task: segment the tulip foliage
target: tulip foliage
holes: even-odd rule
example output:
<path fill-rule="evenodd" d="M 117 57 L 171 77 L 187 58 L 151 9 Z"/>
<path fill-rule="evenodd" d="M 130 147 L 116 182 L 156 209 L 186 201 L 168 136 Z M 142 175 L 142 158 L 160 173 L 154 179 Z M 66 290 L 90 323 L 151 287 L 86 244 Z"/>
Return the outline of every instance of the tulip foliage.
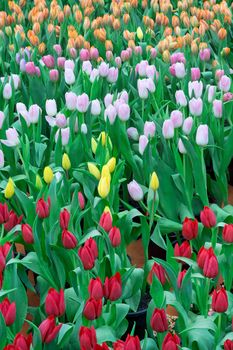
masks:
<path fill-rule="evenodd" d="M 233 66 L 232 43 L 233 7 L 230 1 L 155 0 L 151 1 L 55 0 L 50 1 L 4 0 L 0 2 L 0 248 L 0 350 L 102 350 L 212 350 L 233 349 L 233 271 L 233 207 L 227 197 L 232 184 L 233 142 Z"/>

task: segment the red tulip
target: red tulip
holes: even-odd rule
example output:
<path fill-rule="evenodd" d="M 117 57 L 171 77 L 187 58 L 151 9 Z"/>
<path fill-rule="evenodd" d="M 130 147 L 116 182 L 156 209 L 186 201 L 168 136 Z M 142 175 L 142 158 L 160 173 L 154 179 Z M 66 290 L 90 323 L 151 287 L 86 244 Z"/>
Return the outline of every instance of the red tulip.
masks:
<path fill-rule="evenodd" d="M 165 272 L 164 268 L 160 265 L 157 263 L 155 261 L 150 272 L 148 276 L 148 280 L 151 285 L 152 283 L 153 275 L 156 275 L 159 280 L 163 286 L 166 282 L 166 279 Z"/>
<path fill-rule="evenodd" d="M 121 234 L 119 228 L 116 227 L 112 227 L 109 233 L 109 238 L 113 247 L 116 247 L 120 245 L 121 241 Z"/>
<path fill-rule="evenodd" d="M 39 329 L 41 333 L 42 342 L 45 343 L 49 343 L 53 341 L 56 337 L 59 332 L 61 327 L 62 327 L 62 324 L 56 325 L 55 317 L 54 316 L 50 316 L 47 318 L 40 324 Z"/>
<path fill-rule="evenodd" d="M 4 225 L 5 230 L 8 232 L 12 230 L 16 225 L 20 224 L 21 220 L 22 222 L 23 215 L 22 215 L 19 217 L 17 217 L 17 216 L 13 210 L 11 210 L 9 216 L 8 220 Z"/>
<path fill-rule="evenodd" d="M 11 248 L 11 244 L 8 242 L 6 243 L 2 246 L 0 246 L 0 271 L 2 272 L 4 270 L 6 263 L 6 258 Z"/>
<path fill-rule="evenodd" d="M 224 350 L 233 350 L 233 340 L 228 339 L 228 341 L 227 339 L 224 343 Z"/>
<path fill-rule="evenodd" d="M 32 343 L 33 338 L 31 333 L 26 336 L 19 333 L 15 336 L 15 338 L 13 344 L 21 350 L 30 350 L 30 347 Z"/>
<path fill-rule="evenodd" d="M 52 288 L 50 288 L 46 297 L 45 304 L 45 309 L 48 316 L 54 315 L 52 316 L 58 317 L 63 315 L 65 311 L 65 304 L 64 293 L 63 289 L 59 290 L 61 291 L 59 292 Z"/>
<path fill-rule="evenodd" d="M 106 343 L 102 343 L 101 345 L 97 344 L 95 345 L 94 350 L 109 350 L 109 348 Z"/>
<path fill-rule="evenodd" d="M 198 223 L 197 219 L 193 219 L 186 217 L 183 222 L 182 233 L 183 237 L 187 240 L 191 240 L 196 238 L 198 234 Z"/>
<path fill-rule="evenodd" d="M 177 279 L 177 284 L 178 288 L 181 288 L 182 282 L 185 275 L 187 271 L 185 270 L 184 270 L 180 272 Z"/>
<path fill-rule="evenodd" d="M 94 239 L 92 238 L 90 238 L 86 240 L 85 245 L 87 247 L 89 247 L 95 259 L 98 257 L 98 248 L 96 243 Z"/>
<path fill-rule="evenodd" d="M 214 290 L 213 294 L 212 295 L 212 307 L 213 311 L 220 313 L 223 313 L 227 311 L 228 307 L 228 297 L 225 288 L 222 287 L 222 288 L 217 291 L 218 290 Z"/>
<path fill-rule="evenodd" d="M 83 314 L 88 320 L 92 320 L 96 319 L 101 315 L 102 311 L 102 300 L 96 300 L 93 298 L 89 298 L 86 302 L 86 303 L 83 310 Z"/>
<path fill-rule="evenodd" d="M 110 278 L 106 277 L 104 285 L 104 296 L 108 299 L 112 301 L 114 301 L 120 298 L 122 294 L 122 287 L 121 276 L 119 272 L 118 271 L 115 275 Z"/>
<path fill-rule="evenodd" d="M 2 289 L 3 281 L 3 273 L 4 272 L 0 271 L 0 291 Z"/>
<path fill-rule="evenodd" d="M 197 260 L 198 266 L 202 269 L 203 269 L 205 262 L 206 259 L 208 255 L 208 249 L 204 247 L 201 247 L 201 248 L 198 253 Z"/>
<path fill-rule="evenodd" d="M 51 202 L 49 197 L 47 202 L 42 198 L 40 198 L 37 203 L 36 206 L 36 211 L 39 218 L 43 219 L 49 216 Z"/>
<path fill-rule="evenodd" d="M 177 257 L 183 257 L 188 258 L 190 259 L 192 255 L 191 247 L 188 241 L 184 241 L 179 247 L 178 243 L 175 244 L 174 252 L 174 256 Z"/>
<path fill-rule="evenodd" d="M 233 243 L 233 224 L 225 224 L 225 225 L 223 229 L 222 236 L 223 236 L 223 240 L 228 243 Z"/>
<path fill-rule="evenodd" d="M 90 248 L 89 247 L 84 245 L 84 247 L 80 247 L 78 251 L 78 254 L 82 262 L 83 266 L 85 270 L 90 270 L 94 267 L 95 263 L 95 259 Z"/>
<path fill-rule="evenodd" d="M 113 344 L 113 350 L 124 350 L 125 345 L 124 341 L 120 340 L 118 340 L 114 343 Z"/>
<path fill-rule="evenodd" d="M 85 199 L 83 194 L 81 193 L 83 192 L 78 192 L 78 199 L 80 208 L 82 211 L 85 207 Z"/>
<path fill-rule="evenodd" d="M 88 291 L 91 297 L 97 300 L 102 299 L 104 294 L 103 291 L 103 287 L 101 279 L 98 277 L 95 279 L 91 279 L 89 283 L 88 290 Z"/>
<path fill-rule="evenodd" d="M 216 217 L 214 212 L 209 207 L 205 206 L 203 210 L 201 211 L 200 216 L 201 221 L 204 226 L 208 228 L 212 228 L 212 227 L 216 226 Z"/>
<path fill-rule="evenodd" d="M 165 337 L 162 344 L 162 350 L 177 350 L 180 348 L 178 347 L 180 344 L 180 338 L 175 334 L 168 333 Z"/>
<path fill-rule="evenodd" d="M 93 326 L 89 328 L 87 327 L 81 326 L 79 332 L 79 336 L 80 346 L 81 350 L 94 350 L 94 348 L 97 343 L 96 332 Z"/>
<path fill-rule="evenodd" d="M 2 314 L 5 320 L 6 325 L 9 326 L 13 324 L 15 320 L 16 316 L 16 306 L 15 302 L 10 303 L 9 299 L 7 298 L 5 298 L 0 304 L 0 311 Z"/>
<path fill-rule="evenodd" d="M 207 257 L 206 257 L 203 269 L 203 275 L 209 278 L 215 278 L 218 274 L 218 261 L 216 257 L 212 248 L 209 248 L 208 251 Z"/>
<path fill-rule="evenodd" d="M 64 210 L 60 212 L 60 226 L 62 230 L 67 230 L 68 228 L 70 218 L 70 214 L 67 209 L 64 209 Z"/>
<path fill-rule="evenodd" d="M 132 336 L 128 334 L 127 339 L 126 337 L 125 343 L 124 350 L 141 350 L 141 348 L 140 341 L 138 336 Z"/>
<path fill-rule="evenodd" d="M 10 345 L 5 346 L 4 349 L 5 350 L 21 350 L 19 347 L 12 344 L 8 344 Z"/>
<path fill-rule="evenodd" d="M 160 309 L 156 308 L 155 309 L 153 312 L 150 323 L 152 329 L 157 332 L 164 332 L 168 330 L 168 324 L 166 314 L 164 309 Z"/>
<path fill-rule="evenodd" d="M 5 202 L 4 204 L 0 203 L 0 224 L 6 223 L 8 221 L 9 217 L 9 212 L 7 204 Z"/>
<path fill-rule="evenodd" d="M 112 218 L 110 213 L 108 212 L 103 212 L 100 219 L 99 224 L 106 232 L 109 232 L 111 230 L 112 226 Z"/>
<path fill-rule="evenodd" d="M 75 235 L 65 229 L 62 232 L 62 242 L 63 246 L 67 249 L 74 249 L 76 247 L 77 243 L 77 238 L 74 236 Z"/>
<path fill-rule="evenodd" d="M 34 239 L 33 235 L 32 228 L 29 224 L 22 224 L 21 227 L 23 240 L 28 244 L 32 244 L 34 243 Z"/>

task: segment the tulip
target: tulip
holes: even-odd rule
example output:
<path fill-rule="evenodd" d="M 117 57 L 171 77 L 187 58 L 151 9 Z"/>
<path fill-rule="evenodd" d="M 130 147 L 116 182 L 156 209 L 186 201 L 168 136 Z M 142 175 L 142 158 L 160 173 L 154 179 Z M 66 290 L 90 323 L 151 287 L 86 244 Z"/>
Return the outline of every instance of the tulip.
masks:
<path fill-rule="evenodd" d="M 59 78 L 59 73 L 57 69 L 52 69 L 51 71 L 50 69 L 49 76 L 51 81 L 53 82 L 57 82 Z"/>
<path fill-rule="evenodd" d="M 222 116 L 222 101 L 220 100 L 215 99 L 213 102 L 213 112 L 215 117 L 217 118 L 221 118 Z"/>
<path fill-rule="evenodd" d="M 109 238 L 113 247 L 116 247 L 120 245 L 121 243 L 121 233 L 119 229 L 120 228 L 114 227 L 113 226 L 109 232 Z"/>
<path fill-rule="evenodd" d="M 54 68 L 55 64 L 55 61 L 53 56 L 51 55 L 45 55 L 47 56 L 43 56 L 42 59 L 43 63 L 45 64 L 47 68 Z"/>
<path fill-rule="evenodd" d="M 187 152 L 186 148 L 185 147 L 181 138 L 179 138 L 178 143 L 178 149 L 181 154 L 186 154 Z"/>
<path fill-rule="evenodd" d="M 189 102 L 189 107 L 190 113 L 194 116 L 200 116 L 202 114 L 203 108 L 203 102 L 201 98 L 192 98 Z"/>
<path fill-rule="evenodd" d="M 81 49 L 80 52 L 80 59 L 81 61 L 85 61 L 90 59 L 90 55 L 88 50 L 86 49 Z"/>
<path fill-rule="evenodd" d="M 181 288 L 182 284 L 182 282 L 187 271 L 185 270 L 184 270 L 180 272 L 179 273 L 177 280 L 177 284 L 178 288 Z"/>
<path fill-rule="evenodd" d="M 96 60 L 97 60 L 99 56 L 99 52 L 97 48 L 93 47 L 91 47 L 90 50 L 90 58 Z"/>
<path fill-rule="evenodd" d="M 143 99 L 147 99 L 148 97 L 148 92 L 146 79 L 138 79 L 137 83 L 137 87 L 139 95 L 140 98 Z"/>
<path fill-rule="evenodd" d="M 65 68 L 65 72 L 64 75 L 66 84 L 71 85 L 73 85 L 75 82 L 75 75 L 73 70 L 69 68 L 67 68 L 66 70 Z"/>
<path fill-rule="evenodd" d="M 10 212 L 8 221 L 4 224 L 4 227 L 7 232 L 11 231 L 15 226 L 21 223 L 23 216 L 22 214 L 20 217 L 17 217 L 16 213 L 12 210 Z"/>
<path fill-rule="evenodd" d="M 219 81 L 218 86 L 220 90 L 224 92 L 228 92 L 230 90 L 231 84 L 231 79 L 225 75 L 223 75 Z"/>
<path fill-rule="evenodd" d="M 66 60 L 64 66 L 65 69 L 69 69 L 74 70 L 75 66 L 75 62 L 72 60 Z"/>
<path fill-rule="evenodd" d="M 61 45 L 57 44 L 56 44 L 52 46 L 54 47 L 53 48 L 55 52 L 56 52 L 58 56 L 61 56 L 62 52 L 62 48 Z"/>
<path fill-rule="evenodd" d="M 150 138 L 154 137 L 156 129 L 156 126 L 154 122 L 152 122 L 146 121 L 144 125 L 144 134 L 147 138 L 152 137 Z"/>
<path fill-rule="evenodd" d="M 5 115 L 3 111 L 0 111 L 0 131 L 2 129 L 3 123 L 5 119 Z"/>
<path fill-rule="evenodd" d="M 159 187 L 159 180 L 157 175 L 156 172 L 153 172 L 151 176 L 150 183 L 149 187 L 155 192 Z"/>
<path fill-rule="evenodd" d="M 6 134 L 7 140 L 1 140 L 2 143 L 9 147 L 13 147 L 17 146 L 20 142 L 18 133 L 16 129 L 14 128 L 10 128 L 6 130 Z"/>
<path fill-rule="evenodd" d="M 91 104 L 91 114 L 95 116 L 100 115 L 101 111 L 101 108 L 100 103 L 98 99 L 96 99 L 92 101 Z"/>
<path fill-rule="evenodd" d="M 184 257 L 190 259 L 192 255 L 191 247 L 188 241 L 184 241 L 179 247 L 179 244 L 177 243 L 175 244 L 174 251 L 174 256 L 177 257 Z"/>
<path fill-rule="evenodd" d="M 36 212 L 38 216 L 38 217 L 42 219 L 48 217 L 49 215 L 50 207 L 51 201 L 50 203 L 50 199 L 49 197 L 47 202 L 45 202 L 43 198 L 40 198 L 37 203 L 36 206 Z"/>
<path fill-rule="evenodd" d="M 5 321 L 6 326 L 10 326 L 11 325 L 15 322 L 16 314 L 16 306 L 15 302 L 10 303 L 9 299 L 7 298 L 5 298 L 0 304 L 0 312 L 1 312 L 3 317 Z"/>
<path fill-rule="evenodd" d="M 2 272 L 5 268 L 6 263 L 6 259 L 11 248 L 11 244 L 7 242 L 8 243 L 6 243 L 2 246 L 0 246 L 0 271 L 2 274 Z"/>
<path fill-rule="evenodd" d="M 47 344 L 48 343 L 52 342 L 55 339 L 59 332 L 62 326 L 62 324 L 56 325 L 55 317 L 52 315 L 51 315 L 40 324 L 39 328 L 41 335 L 42 342 Z"/>
<path fill-rule="evenodd" d="M 35 62 L 28 62 L 26 63 L 25 64 L 25 70 L 28 75 L 35 75 L 36 73 L 36 67 L 34 63 Z"/>
<path fill-rule="evenodd" d="M 81 325 L 79 332 L 79 338 L 80 346 L 81 350 L 95 350 L 95 347 L 97 343 L 96 332 L 93 326 L 90 327 L 90 328 L 82 326 Z"/>
<path fill-rule="evenodd" d="M 102 311 L 102 300 L 97 300 L 93 298 L 89 298 L 86 302 L 86 303 L 83 310 L 83 315 L 84 315 L 86 319 L 91 320 L 97 319 L 101 315 Z"/>
<path fill-rule="evenodd" d="M 223 240 L 228 243 L 233 243 L 233 224 L 225 224 L 225 225 L 223 229 L 222 236 L 223 236 Z"/>
<path fill-rule="evenodd" d="M 129 105 L 125 103 L 121 103 L 119 106 L 118 111 L 118 115 L 119 119 L 123 121 L 127 121 L 129 119 L 130 115 L 130 109 Z"/>
<path fill-rule="evenodd" d="M 0 224 L 2 224 L 8 221 L 9 217 L 9 212 L 7 204 L 5 202 L 4 204 L 0 203 Z"/>
<path fill-rule="evenodd" d="M 12 96 L 12 88 L 10 83 L 6 83 L 3 89 L 3 98 L 6 100 L 10 100 Z"/>
<path fill-rule="evenodd" d="M 233 93 L 229 92 L 225 93 L 223 96 L 223 100 L 224 102 L 231 101 L 233 98 Z"/>
<path fill-rule="evenodd" d="M 211 53 L 209 48 L 204 48 L 206 49 L 201 50 L 199 54 L 200 59 L 203 61 L 209 61 L 210 59 L 210 57 Z"/>
<path fill-rule="evenodd" d="M 196 137 L 196 141 L 197 145 L 202 146 L 206 146 L 208 143 L 208 125 L 204 124 L 205 125 L 199 125 L 198 129 L 197 127 Z"/>
<path fill-rule="evenodd" d="M 174 126 L 172 120 L 168 119 L 163 122 L 162 133 L 164 138 L 166 139 L 170 139 L 174 137 Z"/>
<path fill-rule="evenodd" d="M 67 153 L 64 153 L 62 159 L 62 166 L 65 171 L 67 171 L 71 168 L 71 164 L 70 159 Z"/>
<path fill-rule="evenodd" d="M 166 310 L 162 309 L 155 308 L 151 317 L 150 324 L 153 331 L 157 332 L 162 333 L 168 330 L 168 323 L 165 311 Z"/>
<path fill-rule="evenodd" d="M 67 230 L 68 228 L 70 218 L 70 214 L 67 209 L 65 209 L 61 212 L 60 213 L 60 226 L 62 230 Z"/>
<path fill-rule="evenodd" d="M 121 276 L 119 272 L 118 271 L 115 275 L 110 278 L 106 277 L 104 285 L 104 294 L 105 298 L 109 299 L 110 301 L 114 301 L 120 298 L 122 294 L 122 287 Z"/>
<path fill-rule="evenodd" d="M 50 184 L 52 182 L 54 175 L 52 169 L 48 166 L 47 165 L 44 169 L 43 173 L 44 181 L 48 184 Z"/>
<path fill-rule="evenodd" d="M 116 159 L 117 158 L 113 157 L 107 162 L 108 169 L 109 167 L 109 172 L 112 173 L 115 169 L 116 163 Z"/>
<path fill-rule="evenodd" d="M 228 307 L 228 297 L 226 291 L 224 287 L 222 287 L 222 288 L 218 290 L 214 290 L 213 294 L 212 295 L 212 310 L 219 313 L 223 313 L 227 311 Z"/>
<path fill-rule="evenodd" d="M 22 236 L 24 241 L 28 244 L 32 244 L 34 243 L 34 239 L 33 235 L 32 228 L 29 224 L 22 224 L 21 228 L 22 232 Z"/>
<path fill-rule="evenodd" d="M 110 191 L 110 179 L 111 181 L 110 175 L 108 176 L 101 176 L 98 186 L 98 192 L 100 197 L 102 198 L 106 198 L 108 195 Z"/>
<path fill-rule="evenodd" d="M 28 112 L 28 118 L 30 123 L 35 124 L 38 122 L 41 110 L 39 106 L 36 104 L 32 105 L 31 105 Z"/>
<path fill-rule="evenodd" d="M 212 248 L 209 248 L 205 257 L 203 269 L 203 275 L 209 278 L 213 278 L 217 277 L 218 273 L 218 261 L 216 257 Z"/>
<path fill-rule="evenodd" d="M 27 64 L 25 59 L 21 59 L 20 62 L 19 66 L 20 64 L 20 72 L 25 72 L 26 70 L 26 64 Z M 28 70 L 30 70 L 29 68 Z"/>
<path fill-rule="evenodd" d="M 179 347 L 180 343 L 180 338 L 175 334 L 168 333 L 165 337 L 162 344 L 162 350 L 177 350 L 181 347 Z"/>
<path fill-rule="evenodd" d="M 179 111 L 179 110 L 175 110 L 171 112 L 170 120 L 172 121 L 174 128 L 180 128 L 178 127 L 182 126 L 183 121 L 183 117 L 182 112 Z"/>
<path fill-rule="evenodd" d="M 89 77 L 92 71 L 92 65 L 90 61 L 84 61 L 82 65 L 82 71 L 88 75 Z"/>
<path fill-rule="evenodd" d="M 149 141 L 147 137 L 145 135 L 141 135 L 139 138 L 139 152 L 142 156 L 147 146 Z"/>
<path fill-rule="evenodd" d="M 137 141 L 139 139 L 139 135 L 137 129 L 133 127 L 131 127 L 127 129 L 127 134 L 129 138 L 135 141 Z"/>
<path fill-rule="evenodd" d="M 63 246 L 67 249 L 73 249 L 75 248 L 77 244 L 77 240 L 75 236 L 70 232 L 66 229 L 63 229 L 62 234 L 62 242 Z"/>
<path fill-rule="evenodd" d="M 29 335 L 24 335 L 19 333 L 15 336 L 13 344 L 16 348 L 16 349 L 25 350 L 30 350 L 30 348 L 32 344 L 33 338 L 32 333 L 27 334 Z"/>
<path fill-rule="evenodd" d="M 224 350 L 233 350 L 233 340 L 227 339 L 224 343 Z"/>
<path fill-rule="evenodd" d="M 118 76 L 118 68 L 112 67 L 111 67 L 108 72 L 107 79 L 107 80 L 109 83 L 113 83 L 117 82 Z"/>
<path fill-rule="evenodd" d="M 109 104 L 105 110 L 104 114 L 105 122 L 107 119 L 108 118 L 110 124 L 113 125 L 115 121 L 117 113 L 117 111 L 115 107 L 111 104 L 110 105 Z"/>
<path fill-rule="evenodd" d="M 175 53 L 171 55 L 170 60 L 171 64 L 176 64 L 174 63 L 180 62 L 185 63 L 186 61 L 184 55 L 184 53 L 180 52 L 175 52 Z"/>
<path fill-rule="evenodd" d="M 141 27 L 138 27 L 136 31 L 137 38 L 141 41 L 143 38 L 143 33 Z"/>
<path fill-rule="evenodd" d="M 216 91 L 216 86 L 213 86 L 209 85 L 208 88 L 208 102 L 210 103 L 214 100 L 214 96 Z"/>
<path fill-rule="evenodd" d="M 155 48 L 151 48 L 150 51 L 151 58 L 156 58 L 157 54 L 157 52 Z"/>
<path fill-rule="evenodd" d="M 45 309 L 46 313 L 48 316 L 52 316 L 59 317 L 63 315 L 65 311 L 65 302 L 64 293 L 63 289 L 59 290 L 61 291 L 59 292 L 52 288 L 50 288 L 46 297 L 45 302 Z"/>
<path fill-rule="evenodd" d="M 81 211 L 82 210 L 85 208 L 85 199 L 83 194 L 81 194 L 83 193 L 79 191 L 78 194 L 78 200 Z"/>
<path fill-rule="evenodd" d="M 91 298 L 95 298 L 93 299 L 98 300 L 102 299 L 104 295 L 103 290 L 102 282 L 100 278 L 98 277 L 95 279 L 91 279 L 89 283 L 88 290 L 89 293 Z"/>
<path fill-rule="evenodd" d="M 212 209 L 206 206 L 205 206 L 203 210 L 201 211 L 200 216 L 201 221 L 204 226 L 208 228 L 211 228 L 216 226 L 216 218 L 215 214 Z"/>
<path fill-rule="evenodd" d="M 156 67 L 153 65 L 147 65 L 146 68 L 146 74 L 147 78 L 152 78 L 150 79 L 154 80 L 156 73 Z"/>
<path fill-rule="evenodd" d="M 94 239 L 92 238 L 90 238 L 86 240 L 85 245 L 85 246 L 90 248 L 91 252 L 95 259 L 98 257 L 98 248 L 96 243 Z"/>
<path fill-rule="evenodd" d="M 71 92 L 66 92 L 65 97 L 67 109 L 72 111 L 76 109 L 77 101 L 77 97 L 75 93 Z"/>
<path fill-rule="evenodd" d="M 87 125 L 84 123 L 82 123 L 81 126 L 81 133 L 85 135 L 87 134 Z"/>
<path fill-rule="evenodd" d="M 187 106 L 187 100 L 183 90 L 177 90 L 175 94 L 176 102 L 178 104 L 183 107 Z"/>
<path fill-rule="evenodd" d="M 143 198 L 143 193 L 142 189 L 138 183 L 134 180 L 132 181 L 127 185 L 128 191 L 131 197 L 134 201 L 141 201 Z"/>
<path fill-rule="evenodd" d="M 90 270 L 94 267 L 95 263 L 95 260 L 90 248 L 89 247 L 84 245 L 84 247 L 80 247 L 78 251 L 78 254 L 85 270 Z"/>
<path fill-rule="evenodd" d="M 15 192 L 14 185 L 14 183 L 12 179 L 10 177 L 5 188 L 4 193 L 5 198 L 8 199 L 12 198 Z"/>
<path fill-rule="evenodd" d="M 89 104 L 89 98 L 87 94 L 85 93 L 82 94 L 78 96 L 77 97 L 77 103 L 76 107 L 79 112 L 81 113 L 85 113 L 87 111 Z"/>
<path fill-rule="evenodd" d="M 141 350 L 141 348 L 140 341 L 138 336 L 132 336 L 128 334 L 126 340 L 125 339 L 124 349 L 127 350 Z"/>
<path fill-rule="evenodd" d="M 112 217 L 110 212 L 103 212 L 100 219 L 99 223 L 99 227 L 100 226 L 107 232 L 109 232 L 111 230 L 112 226 Z"/>
<path fill-rule="evenodd" d="M 201 75 L 200 68 L 196 68 L 194 67 L 192 68 L 191 69 L 191 77 L 192 81 L 195 81 L 200 79 Z"/>
<path fill-rule="evenodd" d="M 56 100 L 54 99 L 48 99 L 50 100 L 46 100 L 46 107 L 45 105 L 47 115 L 52 117 L 56 115 L 57 113 L 57 107 Z"/>
<path fill-rule="evenodd" d="M 185 218 L 183 222 L 182 231 L 182 233 L 183 237 L 187 240 L 191 240 L 196 238 L 198 234 L 198 223 L 197 219 L 193 219 L 186 217 Z"/>
<path fill-rule="evenodd" d="M 190 98 L 194 95 L 196 99 L 200 98 L 202 94 L 203 88 L 203 83 L 200 81 L 201 82 L 195 81 L 191 82 L 189 82 L 188 85 L 189 96 Z"/>
<path fill-rule="evenodd" d="M 185 119 L 183 124 L 182 129 L 185 135 L 189 135 L 191 131 L 193 124 L 193 118 L 191 117 L 189 117 Z"/>
<path fill-rule="evenodd" d="M 61 136 L 62 145 L 65 146 L 69 143 L 70 132 L 70 128 L 68 126 L 67 128 L 59 129 L 55 135 L 55 141 L 57 142 L 59 136 L 59 132 Z"/>
<path fill-rule="evenodd" d="M 112 104 L 113 100 L 113 94 L 112 96 L 109 92 L 104 98 L 104 103 L 106 108 L 110 105 Z"/>
<path fill-rule="evenodd" d="M 94 68 L 91 72 L 90 77 L 90 82 L 93 83 L 99 76 L 99 69 Z"/>
<path fill-rule="evenodd" d="M 36 181 L 35 185 L 38 190 L 42 190 L 41 189 L 43 186 L 42 181 L 39 175 L 37 173 L 36 177 Z"/>
<path fill-rule="evenodd" d="M 174 68 L 175 72 L 175 76 L 180 79 L 183 79 L 185 75 L 186 74 L 185 69 L 184 63 L 180 62 L 176 62 L 178 63 L 175 63 Z"/>
<path fill-rule="evenodd" d="M 150 78 L 149 78 L 145 80 L 146 87 L 148 90 L 148 91 L 152 93 L 155 92 L 155 86 L 154 81 Z"/>
<path fill-rule="evenodd" d="M 92 174 L 98 181 L 100 178 L 100 174 L 101 176 L 99 169 L 92 163 L 88 162 L 87 165 L 88 165 L 88 169 L 91 175 Z"/>
<path fill-rule="evenodd" d="M 166 279 L 165 272 L 164 268 L 160 265 L 157 263 L 155 261 L 148 276 L 148 280 L 150 284 L 152 284 L 153 276 L 154 275 L 156 275 L 158 279 L 161 283 L 163 286 L 166 282 Z"/>

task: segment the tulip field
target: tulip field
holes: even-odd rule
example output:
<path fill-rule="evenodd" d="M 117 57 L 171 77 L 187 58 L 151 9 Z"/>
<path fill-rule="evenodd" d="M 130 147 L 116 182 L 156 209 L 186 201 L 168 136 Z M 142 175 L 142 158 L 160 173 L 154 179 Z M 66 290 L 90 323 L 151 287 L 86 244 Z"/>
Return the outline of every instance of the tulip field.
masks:
<path fill-rule="evenodd" d="M 233 350 L 233 0 L 0 0 L 0 333 L 0 350 Z"/>

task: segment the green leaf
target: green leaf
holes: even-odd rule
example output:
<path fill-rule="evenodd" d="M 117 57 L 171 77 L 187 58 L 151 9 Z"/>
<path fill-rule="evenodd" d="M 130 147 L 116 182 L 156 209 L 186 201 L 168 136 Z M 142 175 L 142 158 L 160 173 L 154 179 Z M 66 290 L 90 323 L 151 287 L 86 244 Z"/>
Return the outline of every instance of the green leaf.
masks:
<path fill-rule="evenodd" d="M 115 331 L 108 326 L 103 326 L 99 328 L 98 327 L 96 331 L 97 341 L 100 345 L 101 344 L 104 342 L 110 341 L 111 342 L 115 342 L 117 340 L 115 335 Z"/>
<path fill-rule="evenodd" d="M 4 347 L 6 343 L 7 337 L 7 330 L 6 325 L 2 314 L 0 311 L 0 340 L 1 338 L 0 345 L 0 350 L 2 350 Z"/>
<path fill-rule="evenodd" d="M 73 330 L 73 326 L 68 324 L 63 324 L 59 332 L 58 340 L 58 344 L 61 348 L 62 347 L 65 345 L 66 345 L 69 340 Z"/>

